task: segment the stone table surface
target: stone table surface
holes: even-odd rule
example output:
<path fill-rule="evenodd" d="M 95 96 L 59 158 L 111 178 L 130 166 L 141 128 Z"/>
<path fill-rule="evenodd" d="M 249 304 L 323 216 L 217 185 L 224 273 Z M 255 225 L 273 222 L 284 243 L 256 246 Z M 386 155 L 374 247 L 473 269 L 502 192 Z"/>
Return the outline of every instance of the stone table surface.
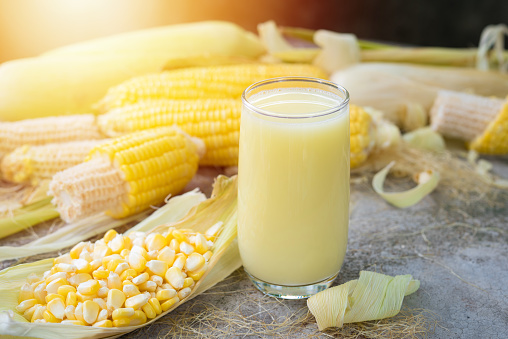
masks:
<path fill-rule="evenodd" d="M 424 319 L 426 330 L 417 337 L 440 338 L 508 338 L 508 191 L 493 197 L 472 196 L 471 200 L 454 198 L 450 192 L 440 187 L 416 205 L 405 209 L 398 209 L 387 204 L 373 191 L 368 181 L 357 180 L 352 184 L 350 229 L 347 255 L 340 274 L 333 285 L 337 285 L 358 278 L 360 270 L 370 270 L 390 275 L 409 274 L 421 281 L 420 290 L 404 299 L 402 314 L 413 320 Z M 265 296 L 251 285 L 241 267 L 225 280 L 151 325 L 122 336 L 126 339 L 149 338 L 205 338 L 228 337 L 265 338 L 279 337 L 288 338 L 320 338 L 339 337 L 346 332 L 329 331 L 319 332 L 313 317 L 309 314 L 304 300 L 279 300 Z M 494 159 L 494 172 L 508 179 L 508 157 Z M 394 337 L 393 332 L 379 332 L 376 337 Z M 359 334 L 358 327 L 349 327 L 349 335 Z M 384 323 L 390 326 L 390 319 Z"/>

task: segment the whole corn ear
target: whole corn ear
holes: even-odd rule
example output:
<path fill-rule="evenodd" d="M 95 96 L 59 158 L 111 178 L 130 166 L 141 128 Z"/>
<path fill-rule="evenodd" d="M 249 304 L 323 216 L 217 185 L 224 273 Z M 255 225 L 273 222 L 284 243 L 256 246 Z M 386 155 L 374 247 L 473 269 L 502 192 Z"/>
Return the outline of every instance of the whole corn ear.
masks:
<path fill-rule="evenodd" d="M 162 202 L 167 195 L 179 193 L 192 178 L 197 170 L 199 158 L 204 146 L 200 140 L 192 139 L 176 128 L 169 127 L 141 131 L 117 138 L 93 148 L 85 162 L 56 174 L 51 181 L 49 191 L 54 197 L 54 202 L 63 220 L 71 221 L 80 217 L 103 211 L 115 218 L 122 218 L 139 212 Z"/>
<path fill-rule="evenodd" d="M 21 146 L 30 145 L 39 145 L 79 140 L 86 140 L 103 139 L 95 120 L 95 116 L 90 114 L 78 115 L 29 119 L 13 122 L 0 122 L 0 158 L 6 154 Z"/>
<path fill-rule="evenodd" d="M 83 162 L 92 148 L 105 140 L 97 139 L 99 140 L 93 140 L 75 141 L 34 146 L 25 145 L 17 148 L 3 157 L 0 164 L 1 173 L 3 178 L 9 181 L 17 183 L 30 183 L 34 185 L 45 179 L 51 179 L 53 175 L 58 172 L 79 164 Z"/>
<path fill-rule="evenodd" d="M 440 91 L 430 111 L 432 128 L 445 136 L 459 139 L 469 143 L 469 148 L 478 152 L 488 154 L 499 155 L 508 153 L 508 99 L 504 100 L 459 92 L 449 91 Z"/>
<path fill-rule="evenodd" d="M 102 112 L 106 112 L 114 108 L 123 106 L 143 100 L 164 98 L 171 99 L 222 98 L 239 98 L 244 90 L 251 84 L 265 79 L 286 76 L 306 76 L 320 78 L 327 78 L 325 72 L 317 67 L 306 64 L 241 64 L 239 65 L 232 65 L 205 67 L 195 67 L 173 70 L 144 76 L 136 77 L 110 89 L 104 98 L 93 107 Z"/>
<path fill-rule="evenodd" d="M 188 134 L 203 140 L 206 146 L 206 153 L 200 161 L 201 165 L 230 166 L 237 165 L 238 159 L 239 124 L 242 105 L 240 99 L 220 98 L 185 100 L 163 99 L 142 101 L 134 104 L 114 109 L 109 112 L 98 117 L 98 123 L 102 132 L 110 136 L 115 136 L 155 127 L 176 125 Z"/>

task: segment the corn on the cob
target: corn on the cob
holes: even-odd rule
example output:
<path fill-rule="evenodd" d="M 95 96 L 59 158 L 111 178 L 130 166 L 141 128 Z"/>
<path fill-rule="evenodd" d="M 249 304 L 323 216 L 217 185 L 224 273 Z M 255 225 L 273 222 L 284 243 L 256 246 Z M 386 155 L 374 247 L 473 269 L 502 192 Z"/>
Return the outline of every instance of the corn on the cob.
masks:
<path fill-rule="evenodd" d="M 204 140 L 206 147 L 205 156 L 201 159 L 200 164 L 205 165 L 228 166 L 234 166 L 238 164 L 238 153 L 239 131 L 241 108 L 241 101 L 237 99 L 219 98 L 211 99 L 179 100 L 166 99 L 149 100 L 115 109 L 98 117 L 98 122 L 102 132 L 110 136 L 156 127 L 176 125 L 189 134 Z M 365 161 L 374 144 L 372 119 L 368 113 L 360 107 L 351 104 L 350 109 L 351 140 L 350 144 L 351 154 L 351 168 L 357 167 Z"/>
<path fill-rule="evenodd" d="M 0 122 L 0 157 L 12 151 L 18 147 L 26 145 L 41 145 L 51 143 L 57 143 L 80 140 L 94 140 L 103 138 L 96 123 L 96 117 L 91 114 L 78 115 L 30 119 L 14 122 Z"/>
<path fill-rule="evenodd" d="M 67 222 L 80 217 L 103 211 L 116 218 L 120 218 L 136 213 L 161 202 L 168 195 L 180 192 L 196 172 L 199 159 L 200 147 L 204 147 L 201 141 L 192 139 L 176 128 L 168 127 L 142 131 L 117 138 L 93 148 L 85 162 L 56 174 L 51 181 L 49 191 L 62 218 Z"/>
<path fill-rule="evenodd" d="M 95 107 L 98 111 L 104 112 L 143 100 L 165 98 L 173 98 L 187 99 L 213 97 L 218 98 L 239 98 L 244 90 L 251 84 L 265 79 L 286 76 L 304 76 L 320 78 L 326 78 L 325 72 L 314 66 L 303 64 L 243 64 L 234 65 L 178 69 L 134 78 L 110 89 L 106 95 Z"/>
<path fill-rule="evenodd" d="M 449 91 L 440 91 L 430 111 L 432 128 L 447 137 L 456 138 L 465 141 L 469 144 L 469 148 L 478 152 L 488 154 L 499 155 L 508 153 L 508 100 L 504 100 L 479 96 L 465 93 Z"/>
<path fill-rule="evenodd" d="M 237 164 L 238 152 L 239 127 L 242 102 L 238 99 L 220 98 L 211 99 L 181 100 L 164 99 L 143 101 L 135 104 L 118 108 L 98 117 L 98 123 L 102 132 L 110 136 L 114 136 L 155 127 L 176 125 L 188 134 L 202 139 L 206 146 L 206 153 L 200 161 L 201 165 L 233 166 Z"/>
<path fill-rule="evenodd" d="M 189 229 L 178 230 L 171 226 L 164 233 L 154 233 L 134 232 L 128 235 L 119 234 L 113 230 L 108 231 L 102 238 L 94 243 L 79 243 L 68 253 L 54 259 L 53 267 L 44 273 L 42 278 L 31 276 L 21 289 L 16 310 L 29 321 L 34 322 L 42 318 L 49 322 L 101 327 L 114 327 L 142 324 L 154 318 L 191 294 L 194 287 L 206 271 L 213 252 L 209 250 L 204 255 L 196 251 L 190 252 L 181 269 L 174 260 L 160 261 L 162 269 L 155 272 L 152 257 L 158 257 L 164 252 L 174 252 L 168 246 L 170 242 L 177 242 L 184 237 L 192 248 L 199 246 L 195 241 L 202 234 Z M 120 264 L 125 264 L 122 271 L 133 270 L 138 276 L 126 276 L 122 279 L 118 276 Z M 83 262 L 96 268 L 89 270 L 90 274 L 78 272 L 78 267 L 83 267 Z M 206 240 L 209 247 L 213 247 L 213 241 Z M 119 242 L 123 246 L 115 246 Z M 98 260 L 98 265 L 93 264 Z"/>
<path fill-rule="evenodd" d="M 25 145 L 17 148 L 3 157 L 0 164 L 0 168 L 3 178 L 11 182 L 36 184 L 42 180 L 47 179 L 51 179 L 54 174 L 83 162 L 90 151 L 93 147 L 106 140 L 93 140 L 75 141 L 60 143 L 53 143 L 44 145 L 34 146 Z"/>

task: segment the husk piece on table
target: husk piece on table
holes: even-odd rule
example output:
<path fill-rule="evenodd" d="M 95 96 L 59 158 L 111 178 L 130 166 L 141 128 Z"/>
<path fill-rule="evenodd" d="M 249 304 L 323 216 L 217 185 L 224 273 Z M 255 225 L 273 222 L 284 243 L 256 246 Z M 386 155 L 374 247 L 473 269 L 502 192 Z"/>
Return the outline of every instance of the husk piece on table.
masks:
<path fill-rule="evenodd" d="M 102 233 L 106 232 L 107 230 L 128 224 L 137 220 L 143 220 L 134 229 L 148 228 L 156 226 L 162 223 L 174 222 L 185 216 L 192 207 L 206 199 L 205 195 L 196 191 L 191 191 L 179 196 L 173 197 L 163 206 L 154 212 L 151 210 L 141 212 L 132 216 L 120 219 L 114 219 L 102 213 L 82 219 L 66 225 L 54 232 L 50 233 L 27 244 L 20 246 L 0 246 L 0 260 L 5 260 L 36 255 L 63 249 Z"/>
<path fill-rule="evenodd" d="M 316 319 L 319 330 L 323 330 L 329 327 L 342 327 L 344 323 L 349 323 L 383 319 L 397 315 L 399 313 L 404 297 L 415 292 L 419 288 L 420 284 L 419 280 L 413 280 L 411 275 L 400 275 L 393 277 L 374 272 L 365 271 L 361 271 L 359 279 L 350 281 L 344 284 L 323 291 L 308 299 L 307 304 L 311 312 Z"/>
<path fill-rule="evenodd" d="M 66 325 L 49 323 L 30 323 L 19 314 L 13 310 L 18 303 L 17 299 L 20 288 L 30 273 L 41 275 L 44 271 L 49 270 L 53 264 L 53 259 L 48 259 L 28 264 L 20 265 L 8 268 L 0 272 L 0 298 L 3 302 L 0 306 L 0 334 L 55 339 L 100 338 L 115 338 L 149 324 L 165 315 L 183 303 L 193 298 L 207 289 L 224 279 L 241 266 L 241 262 L 236 245 L 233 241 L 236 236 L 237 220 L 236 210 L 237 202 L 237 184 L 236 177 L 228 178 L 220 175 L 216 180 L 211 198 L 204 201 L 192 208 L 184 218 L 178 222 L 165 225 L 144 224 L 130 231 L 140 231 L 151 232 L 164 230 L 169 226 L 180 228 L 191 228 L 197 231 L 203 232 L 217 222 L 222 221 L 223 225 L 219 235 L 214 244 L 212 257 L 209 263 L 209 269 L 205 274 L 202 279 L 197 282 L 191 294 L 168 310 L 147 323 L 141 325 L 116 328 L 96 328 L 89 326 Z"/>

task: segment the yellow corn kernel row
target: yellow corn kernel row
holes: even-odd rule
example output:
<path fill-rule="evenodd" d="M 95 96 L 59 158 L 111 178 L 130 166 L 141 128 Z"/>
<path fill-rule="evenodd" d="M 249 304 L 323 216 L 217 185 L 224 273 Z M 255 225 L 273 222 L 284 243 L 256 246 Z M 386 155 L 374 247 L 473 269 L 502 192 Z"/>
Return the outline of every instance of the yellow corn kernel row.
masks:
<path fill-rule="evenodd" d="M 190 295 L 197 281 L 201 279 L 208 268 L 208 263 L 212 256 L 213 242 L 221 226 L 219 223 L 211 226 L 204 234 L 187 229 L 176 229 L 171 227 L 164 233 L 154 233 L 135 232 L 128 235 L 119 234 L 114 230 L 110 230 L 97 242 L 80 242 L 72 248 L 70 252 L 55 258 L 52 268 L 39 277 L 34 274 L 30 275 L 20 290 L 16 311 L 23 315 L 28 321 L 42 323 L 59 323 L 100 327 L 115 327 L 140 325 L 162 313 Z"/>

